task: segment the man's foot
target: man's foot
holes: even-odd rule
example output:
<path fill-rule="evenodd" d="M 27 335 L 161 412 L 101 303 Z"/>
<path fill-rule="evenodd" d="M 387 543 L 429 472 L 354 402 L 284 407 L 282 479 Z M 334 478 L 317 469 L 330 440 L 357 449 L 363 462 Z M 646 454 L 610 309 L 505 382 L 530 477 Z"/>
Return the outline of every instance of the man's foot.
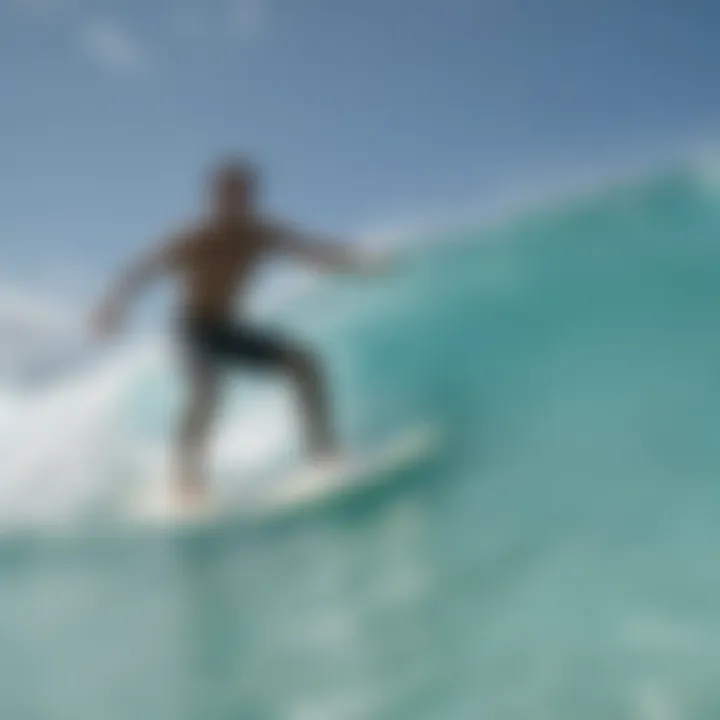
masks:
<path fill-rule="evenodd" d="M 184 506 L 189 507 L 201 505 L 207 502 L 207 491 L 199 487 L 186 486 L 182 485 L 175 489 L 175 499 L 178 504 Z"/>
<path fill-rule="evenodd" d="M 204 483 L 193 477 L 189 477 L 185 474 L 181 473 L 174 486 L 172 502 L 181 513 L 187 513 L 192 514 L 201 513 L 209 509 L 211 497 Z"/>
<path fill-rule="evenodd" d="M 299 489 L 326 485 L 331 479 L 335 478 L 348 463 L 348 459 L 338 451 L 318 455 L 310 458 L 305 465 L 298 468 L 296 472 L 294 483 L 295 487 Z"/>
<path fill-rule="evenodd" d="M 305 470 L 313 476 L 319 479 L 325 478 L 333 476 L 339 472 L 341 468 L 347 466 L 349 461 L 348 457 L 342 453 L 338 448 L 333 450 L 311 457 Z"/>

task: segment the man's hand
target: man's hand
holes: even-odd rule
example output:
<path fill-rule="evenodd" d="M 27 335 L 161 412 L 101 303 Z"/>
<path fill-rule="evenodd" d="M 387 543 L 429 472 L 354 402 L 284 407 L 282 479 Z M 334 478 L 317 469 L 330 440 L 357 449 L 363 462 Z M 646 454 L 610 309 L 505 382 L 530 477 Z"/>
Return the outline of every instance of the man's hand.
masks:
<path fill-rule="evenodd" d="M 364 249 L 352 243 L 334 241 L 313 236 L 289 226 L 277 224 L 268 226 L 265 231 L 270 239 L 271 246 L 282 253 L 309 263 L 318 269 L 353 274 L 374 275 L 388 272 L 396 266 L 396 258 L 386 249 Z"/>
<path fill-rule="evenodd" d="M 106 338 L 117 334 L 121 328 L 122 324 L 123 316 L 122 310 L 117 303 L 109 302 L 104 302 L 93 314 L 90 320 L 91 330 L 94 335 L 99 338 Z"/>
<path fill-rule="evenodd" d="M 397 266 L 397 259 L 395 255 L 386 249 L 375 249 L 373 250 L 362 250 L 358 252 L 354 264 L 358 272 L 369 275 L 378 275 L 385 274 L 394 270 Z"/>

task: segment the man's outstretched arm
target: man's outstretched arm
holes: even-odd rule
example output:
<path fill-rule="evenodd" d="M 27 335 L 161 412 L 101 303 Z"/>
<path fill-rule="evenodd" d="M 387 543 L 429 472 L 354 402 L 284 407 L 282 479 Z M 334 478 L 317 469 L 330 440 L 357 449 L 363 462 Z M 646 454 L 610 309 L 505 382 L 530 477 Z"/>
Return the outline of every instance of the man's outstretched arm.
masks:
<path fill-rule="evenodd" d="M 356 247 L 305 233 L 290 226 L 282 226 L 278 225 L 270 229 L 271 243 L 274 249 L 281 254 L 295 258 L 323 270 L 356 274 L 375 273 L 386 269 L 390 266 L 388 254 L 359 249 Z"/>
<path fill-rule="evenodd" d="M 140 258 L 125 269 L 106 294 L 94 313 L 92 319 L 93 330 L 98 334 L 107 335 L 117 331 L 122 322 L 127 307 L 151 282 L 173 270 L 185 246 L 184 238 L 178 237 L 172 239 L 157 249 Z"/>

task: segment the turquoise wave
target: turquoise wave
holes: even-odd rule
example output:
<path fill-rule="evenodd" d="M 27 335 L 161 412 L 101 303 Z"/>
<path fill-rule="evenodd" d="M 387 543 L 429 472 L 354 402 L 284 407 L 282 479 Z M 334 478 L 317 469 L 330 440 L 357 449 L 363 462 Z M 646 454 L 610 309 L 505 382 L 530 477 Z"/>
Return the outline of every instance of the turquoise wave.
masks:
<path fill-rule="evenodd" d="M 334 281 L 274 315 L 273 321 L 321 348 L 332 378 L 339 421 L 349 445 L 375 443 L 421 421 L 442 426 L 447 443 L 435 462 L 394 486 L 280 522 L 227 525 L 194 533 L 137 533 L 60 541 L 7 541 L 0 549 L 4 591 L 0 595 L 0 710 L 3 717 L 78 718 L 309 718 L 468 719 L 715 718 L 720 711 L 715 672 L 720 663 L 720 581 L 714 571 L 720 497 L 720 334 L 716 328 L 720 281 L 720 189 L 707 172 L 683 168 L 508 217 L 489 226 L 441 229 L 411 243 L 397 273 L 370 281 Z M 123 408 L 138 421 L 163 402 L 157 378 L 146 376 Z M 242 391 L 226 412 L 229 425 L 248 411 Z M 164 435 L 161 422 L 142 431 Z"/>

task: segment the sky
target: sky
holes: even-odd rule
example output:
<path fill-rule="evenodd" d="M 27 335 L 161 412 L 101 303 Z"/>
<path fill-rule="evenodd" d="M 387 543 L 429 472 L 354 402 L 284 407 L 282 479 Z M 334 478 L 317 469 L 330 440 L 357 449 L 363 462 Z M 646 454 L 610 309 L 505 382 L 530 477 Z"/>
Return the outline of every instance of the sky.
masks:
<path fill-rule="evenodd" d="M 627 163 L 664 157 L 696 143 L 713 143 L 720 128 L 720 43 L 720 3 L 711 0 L 267 0 L 0 0 L 0 278 L 53 285 L 70 294 L 97 286 L 107 271 L 200 209 L 203 173 L 223 153 L 247 154 L 263 166 L 267 209 L 321 231 L 351 236 L 365 228 L 458 205 L 531 178 L 537 183 L 592 167 L 622 167 Z"/>

